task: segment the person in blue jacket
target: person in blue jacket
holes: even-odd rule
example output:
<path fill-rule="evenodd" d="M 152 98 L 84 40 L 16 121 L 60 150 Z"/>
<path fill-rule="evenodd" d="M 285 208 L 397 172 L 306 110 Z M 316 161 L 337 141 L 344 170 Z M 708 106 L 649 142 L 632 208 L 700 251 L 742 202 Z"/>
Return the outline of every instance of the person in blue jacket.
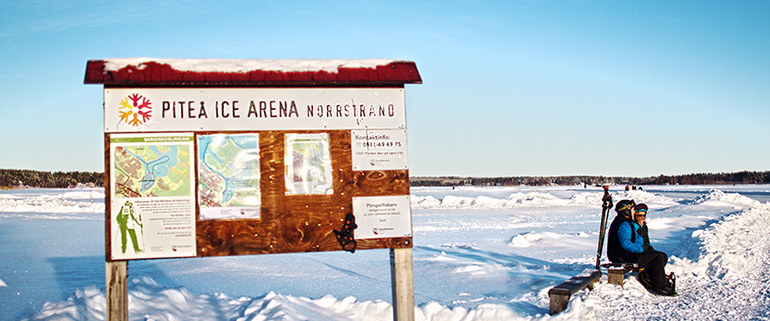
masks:
<path fill-rule="evenodd" d="M 648 228 L 646 222 L 646 218 L 648 210 L 648 206 L 643 203 L 639 203 L 634 208 L 634 217 L 636 232 L 643 237 L 644 242 L 643 245 L 643 251 L 654 250 L 654 249 L 650 242 L 649 237 L 649 233 Z"/>
<path fill-rule="evenodd" d="M 637 263 L 641 272 L 642 276 L 652 281 L 652 291 L 657 294 L 667 296 L 675 296 L 676 293 L 672 285 L 665 276 L 665 267 L 668 257 L 665 253 L 649 249 L 645 252 L 644 245 L 644 237 L 638 233 L 633 221 L 634 210 L 635 204 L 633 200 L 622 200 L 617 203 L 615 208 L 617 215 L 611 224 L 608 236 L 607 254 L 610 261 L 614 263 Z"/>

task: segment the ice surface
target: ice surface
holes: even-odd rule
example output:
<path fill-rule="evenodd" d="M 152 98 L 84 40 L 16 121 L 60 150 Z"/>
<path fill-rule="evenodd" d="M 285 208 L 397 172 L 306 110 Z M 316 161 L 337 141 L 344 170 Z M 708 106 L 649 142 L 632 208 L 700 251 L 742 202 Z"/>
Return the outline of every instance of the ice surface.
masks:
<path fill-rule="evenodd" d="M 768 187 L 760 185 L 732 186 L 645 186 L 645 191 L 612 190 L 614 200 L 631 199 L 650 205 L 649 222 L 653 246 L 671 255 L 667 270 L 677 273 L 679 297 L 667 298 L 651 295 L 630 275 L 623 288 L 602 282 L 592 291 L 583 290 L 573 296 L 567 311 L 548 317 L 548 289 L 568 278 L 592 270 L 596 254 L 601 206 L 601 189 L 572 186 L 532 187 L 412 187 L 414 245 L 415 311 L 417 320 L 486 320 L 661 319 L 685 320 L 742 319 L 766 319 L 770 317 L 770 254 L 769 221 Z M 351 253 L 341 252 L 136 261 L 129 262 L 130 320 L 392 320 L 389 261 L 386 249 Z M 104 194 L 102 189 L 30 189 L 0 192 L 0 298 L 0 320 L 102 320 L 104 316 Z"/>

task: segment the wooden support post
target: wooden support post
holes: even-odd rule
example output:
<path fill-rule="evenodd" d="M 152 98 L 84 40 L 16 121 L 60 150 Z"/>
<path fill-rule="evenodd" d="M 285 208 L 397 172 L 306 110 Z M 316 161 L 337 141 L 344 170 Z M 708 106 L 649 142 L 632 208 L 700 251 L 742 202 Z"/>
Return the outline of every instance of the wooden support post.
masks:
<path fill-rule="evenodd" d="M 586 286 L 589 290 L 593 290 L 596 285 L 596 284 L 600 282 L 601 275 L 599 275 L 599 277 L 592 281 L 588 284 Z"/>
<path fill-rule="evenodd" d="M 128 311 L 127 278 L 127 261 L 115 261 L 106 263 L 106 321 L 128 321 Z"/>
<path fill-rule="evenodd" d="M 413 271 L 412 248 L 390 248 L 391 271 L 392 287 L 393 309 L 393 321 L 414 321 L 415 316 Z"/>
<path fill-rule="evenodd" d="M 549 308 L 549 315 L 553 315 L 561 312 L 567 309 L 568 305 L 571 295 L 568 291 L 553 291 L 553 289 L 549 291 L 549 297 L 550 301 Z"/>
<path fill-rule="evenodd" d="M 625 269 L 623 268 L 609 268 L 608 271 L 608 283 L 623 286 L 624 277 L 625 273 Z"/>

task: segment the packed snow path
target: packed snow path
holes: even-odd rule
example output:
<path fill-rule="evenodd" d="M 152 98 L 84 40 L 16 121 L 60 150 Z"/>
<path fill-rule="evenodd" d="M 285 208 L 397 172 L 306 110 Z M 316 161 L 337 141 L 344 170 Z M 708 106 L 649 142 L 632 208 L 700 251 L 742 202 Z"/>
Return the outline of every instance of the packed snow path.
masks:
<path fill-rule="evenodd" d="M 702 245 L 700 257 L 694 262 L 673 257 L 673 264 L 669 264 L 668 271 L 674 271 L 678 276 L 677 284 L 679 296 L 672 298 L 651 295 L 634 279 L 627 281 L 625 289 L 620 291 L 615 285 L 603 284 L 586 296 L 585 305 L 594 309 L 596 318 L 603 320 L 648 320 L 659 319 L 682 320 L 721 320 L 725 319 L 762 320 L 770 319 L 770 237 L 769 209 L 767 205 L 757 208 L 753 208 L 725 218 L 725 220 L 703 231 L 696 231 L 692 242 L 697 244 L 681 244 L 686 248 L 693 248 Z"/>

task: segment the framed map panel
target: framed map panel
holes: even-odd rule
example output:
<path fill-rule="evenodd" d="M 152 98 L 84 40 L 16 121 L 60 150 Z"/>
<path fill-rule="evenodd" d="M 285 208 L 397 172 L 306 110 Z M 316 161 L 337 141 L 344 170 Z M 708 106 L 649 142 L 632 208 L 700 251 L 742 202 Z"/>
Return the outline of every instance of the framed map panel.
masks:
<path fill-rule="evenodd" d="M 112 176 L 110 180 L 110 221 L 112 240 L 111 253 L 112 259 L 132 259 L 170 257 L 196 256 L 195 234 L 194 161 L 191 157 L 194 146 L 192 133 L 167 133 L 165 134 L 114 134 L 110 136 L 110 172 Z"/>
<path fill-rule="evenodd" d="M 260 219 L 260 193 L 259 133 L 245 133 L 243 134 L 213 134 L 197 136 L 198 149 L 198 176 L 200 216 L 200 220 L 245 218 Z"/>

